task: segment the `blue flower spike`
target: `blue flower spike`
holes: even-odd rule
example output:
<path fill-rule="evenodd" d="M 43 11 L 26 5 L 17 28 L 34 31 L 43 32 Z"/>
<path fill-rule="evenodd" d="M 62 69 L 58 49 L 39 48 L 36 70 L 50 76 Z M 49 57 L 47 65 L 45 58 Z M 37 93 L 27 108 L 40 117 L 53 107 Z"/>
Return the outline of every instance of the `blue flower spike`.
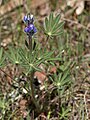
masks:
<path fill-rule="evenodd" d="M 34 35 L 37 31 L 37 30 L 33 23 L 34 21 L 33 15 L 27 14 L 29 15 L 24 16 L 23 22 L 24 21 L 25 22 L 27 26 L 24 30 L 25 34 L 26 33 L 28 34 L 26 35 L 33 36 L 33 33 Z"/>

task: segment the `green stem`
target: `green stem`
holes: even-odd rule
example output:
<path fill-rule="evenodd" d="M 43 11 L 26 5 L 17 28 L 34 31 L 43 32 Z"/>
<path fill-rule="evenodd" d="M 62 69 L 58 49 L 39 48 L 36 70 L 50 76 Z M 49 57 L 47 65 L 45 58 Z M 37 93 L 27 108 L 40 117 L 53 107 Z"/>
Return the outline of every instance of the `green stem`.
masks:
<path fill-rule="evenodd" d="M 29 79 L 30 83 L 31 93 L 31 97 L 33 102 L 36 107 L 37 111 L 39 111 L 39 107 L 40 108 L 36 100 L 35 96 L 33 83 L 34 77 L 34 70 L 32 70 L 30 76 L 30 81 Z M 32 56 L 32 36 L 29 36 L 29 47 L 30 53 Z"/>
<path fill-rule="evenodd" d="M 28 47 L 29 45 L 30 54 L 32 54 L 32 36 L 28 36 L 29 38 L 29 44 Z"/>
<path fill-rule="evenodd" d="M 45 47 L 48 47 L 48 43 L 49 37 L 48 35 L 46 38 L 45 44 L 46 42 Z"/>
<path fill-rule="evenodd" d="M 37 110 L 39 111 L 39 107 L 40 108 L 36 100 L 34 90 L 33 82 L 34 76 L 33 78 L 34 74 L 34 71 L 32 71 L 30 75 L 30 82 L 31 94 L 32 100 L 35 105 Z"/>

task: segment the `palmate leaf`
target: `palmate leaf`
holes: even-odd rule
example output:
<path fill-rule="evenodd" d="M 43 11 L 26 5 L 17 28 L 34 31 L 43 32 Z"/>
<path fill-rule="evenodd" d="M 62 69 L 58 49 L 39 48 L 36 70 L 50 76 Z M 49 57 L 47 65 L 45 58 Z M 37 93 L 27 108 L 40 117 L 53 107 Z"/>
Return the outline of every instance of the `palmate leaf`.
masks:
<path fill-rule="evenodd" d="M 38 64 L 36 64 L 37 60 L 37 54 L 36 55 L 33 51 L 31 55 L 30 51 L 26 51 L 25 49 L 20 48 L 19 53 L 19 54 L 21 58 L 20 64 L 22 68 L 23 67 L 25 69 L 24 73 L 29 74 L 32 70 L 36 71 L 34 70 L 39 71 L 41 70 L 38 68 Z M 37 53 L 37 51 L 35 52 Z"/>
<path fill-rule="evenodd" d="M 68 118 L 70 111 L 70 107 L 66 108 L 65 109 L 62 105 L 61 110 L 59 114 L 60 118 L 60 120 L 65 119 L 63 120 L 68 120 Z"/>
<path fill-rule="evenodd" d="M 10 47 L 8 52 L 6 54 L 12 64 L 19 64 L 20 62 L 20 57 L 18 51 L 19 53 L 19 49 L 17 49 Z"/>
<path fill-rule="evenodd" d="M 50 16 L 45 18 L 44 26 L 45 34 L 46 34 L 51 37 L 58 36 L 63 33 L 62 27 L 63 29 L 64 22 L 60 22 L 60 15 L 54 16 L 54 14 L 52 13 L 49 15 Z"/>
<path fill-rule="evenodd" d="M 19 50 L 19 54 L 21 59 L 20 62 L 20 66 L 24 68 L 25 71 L 26 69 L 26 73 L 30 73 L 32 70 L 37 71 L 41 71 L 40 67 L 39 69 L 40 64 L 46 64 L 46 65 L 51 63 L 49 62 L 53 63 L 58 60 L 59 62 L 61 59 L 57 57 L 55 59 L 54 55 L 54 51 L 48 52 L 45 48 L 43 52 L 41 49 L 38 53 L 38 50 L 36 50 L 32 51 L 32 54 L 30 53 L 31 52 L 24 49 L 20 48 Z"/>
<path fill-rule="evenodd" d="M 72 82 L 71 79 L 70 66 L 70 62 L 68 62 L 67 64 L 67 68 L 65 63 L 63 66 L 63 70 L 61 72 L 61 68 L 60 71 L 57 72 L 59 72 L 57 76 L 57 74 L 53 74 L 55 75 L 51 78 L 50 78 L 52 82 L 53 80 L 53 83 L 57 89 L 62 90 L 59 92 L 63 93 L 68 86 L 69 88 Z M 61 66 L 60 65 L 60 67 L 61 67 Z M 59 70 L 59 69 L 58 68 L 58 70 Z"/>

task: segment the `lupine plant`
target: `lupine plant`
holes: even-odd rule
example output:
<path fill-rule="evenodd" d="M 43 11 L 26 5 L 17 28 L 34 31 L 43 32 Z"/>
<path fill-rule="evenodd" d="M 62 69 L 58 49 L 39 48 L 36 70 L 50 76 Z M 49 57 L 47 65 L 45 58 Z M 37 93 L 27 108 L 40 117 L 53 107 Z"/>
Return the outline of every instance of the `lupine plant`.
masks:
<path fill-rule="evenodd" d="M 36 108 L 40 108 L 40 107 L 36 101 L 34 92 L 33 81 L 35 71 L 42 71 L 39 69 L 39 65 L 42 64 L 50 64 L 48 63 L 54 64 L 54 61 L 60 60 L 60 58 L 56 56 L 54 59 L 54 51 L 50 51 L 48 52 L 45 48 L 44 52 L 39 49 L 41 48 L 37 48 L 38 46 L 38 44 L 34 50 L 33 47 L 34 49 L 33 39 L 32 39 L 34 35 L 37 31 L 36 27 L 34 25 L 34 20 L 33 15 L 29 15 L 29 14 L 25 16 L 24 15 L 24 19 L 23 20 L 26 25 L 25 29 L 24 30 L 25 34 L 26 33 L 28 39 L 25 43 L 28 49 L 28 50 L 26 53 L 25 51 L 21 49 L 20 51 L 20 55 L 22 59 L 21 62 L 22 60 L 21 67 L 22 65 L 25 69 L 26 68 L 27 73 L 26 73 L 29 77 L 28 81 L 30 81 L 30 87 L 29 85 L 31 92 L 31 96 L 34 103 L 36 107 Z M 60 29 L 62 27 L 63 23 L 59 23 L 60 17 L 60 15 L 56 16 L 55 20 L 54 17 L 52 13 L 51 13 L 48 20 L 46 17 L 45 22 L 45 27 L 44 25 L 45 30 L 45 34 L 50 37 L 54 37 L 55 35 L 57 36 L 61 34 L 62 33 Z M 53 29 L 51 29 L 52 27 L 53 24 Z M 40 50 L 40 54 L 39 52 Z"/>
<path fill-rule="evenodd" d="M 6 54 L 6 61 L 9 60 L 9 62 L 18 70 L 13 78 L 11 76 L 11 79 L 13 79 L 12 87 L 13 87 L 16 89 L 21 88 L 19 89 L 19 93 L 21 89 L 22 90 L 22 94 L 26 94 L 26 95 L 31 97 L 33 103 L 36 109 L 37 113 L 39 113 L 43 110 L 45 106 L 40 104 L 40 100 L 37 98 L 36 97 L 36 92 L 34 84 L 34 73 L 37 71 L 42 72 L 42 70 L 40 67 L 40 65 L 44 65 L 48 69 L 49 66 L 55 66 L 57 62 L 58 63 L 61 65 L 58 68 L 58 73 L 53 74 L 55 75 L 48 74 L 48 79 L 53 83 L 54 89 L 55 91 L 57 88 L 57 92 L 60 99 L 61 96 L 60 95 L 64 94 L 65 91 L 71 83 L 70 78 L 70 70 L 69 72 L 70 63 L 63 64 L 64 62 L 61 57 L 61 53 L 58 51 L 57 55 L 55 55 L 55 51 L 54 49 L 50 51 L 51 50 L 48 50 L 46 46 L 41 47 L 43 46 L 33 38 L 39 32 L 34 24 L 34 19 L 33 15 L 29 14 L 28 14 L 24 16 L 23 21 L 24 22 L 26 27 L 24 29 L 25 36 L 28 38 L 25 41 L 24 47 L 14 48 L 9 48 L 7 53 Z M 48 43 L 49 43 L 50 40 L 55 40 L 55 37 L 59 37 L 63 32 L 62 27 L 63 29 L 64 22 L 60 22 L 60 15 L 53 16 L 55 15 L 52 13 L 47 17 L 45 18 L 44 25 L 43 29 L 45 34 L 44 34 Z M 25 79 L 24 82 L 26 83 L 20 88 L 20 86 L 16 84 L 18 83 L 17 82 L 23 79 L 19 77 L 21 76 L 17 76 L 17 74 L 19 71 L 20 69 L 24 75 Z M 2 58 L 2 48 L 0 51 L 0 67 L 2 67 L 2 64 L 5 59 L 3 56 Z M 18 96 L 18 93 L 17 93 L 13 96 Z M 13 102 L 15 100 L 14 98 Z M 50 93 L 51 95 L 51 92 Z"/>

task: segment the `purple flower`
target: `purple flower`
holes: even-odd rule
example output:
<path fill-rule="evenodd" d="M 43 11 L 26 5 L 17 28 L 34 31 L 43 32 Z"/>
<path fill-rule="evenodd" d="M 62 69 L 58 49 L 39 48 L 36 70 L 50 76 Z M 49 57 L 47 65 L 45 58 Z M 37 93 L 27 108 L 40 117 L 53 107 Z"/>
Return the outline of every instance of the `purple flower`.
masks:
<path fill-rule="evenodd" d="M 25 16 L 24 16 L 23 20 L 26 24 L 27 26 L 24 30 L 25 34 L 26 32 L 28 36 L 33 36 L 33 33 L 34 35 L 37 31 L 36 26 L 35 28 L 33 21 L 34 23 L 34 20 L 33 15 L 29 14 Z"/>
<path fill-rule="evenodd" d="M 27 34 L 31 34 L 32 35 L 37 32 L 36 27 L 32 24 L 28 25 L 24 30 Z"/>
<path fill-rule="evenodd" d="M 23 21 L 28 24 L 32 24 L 34 21 L 33 15 L 27 14 L 29 15 L 24 16 Z"/>

